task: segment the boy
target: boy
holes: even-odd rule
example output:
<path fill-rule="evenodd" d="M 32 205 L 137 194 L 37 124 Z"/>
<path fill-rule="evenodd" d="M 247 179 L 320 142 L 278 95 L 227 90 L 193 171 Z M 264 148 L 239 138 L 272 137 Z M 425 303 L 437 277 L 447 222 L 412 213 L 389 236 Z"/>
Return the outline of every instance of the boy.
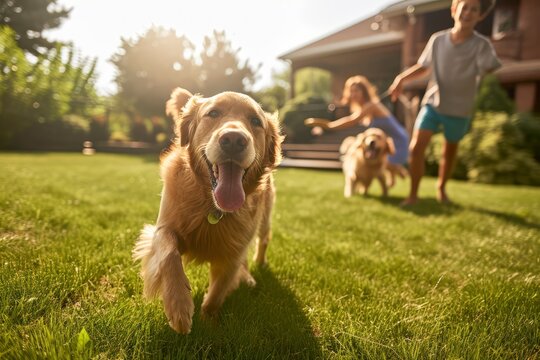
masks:
<path fill-rule="evenodd" d="M 405 82 L 422 76 L 431 70 L 431 77 L 423 101 L 423 106 L 418 115 L 410 147 L 410 166 L 411 186 L 409 196 L 403 201 L 402 206 L 415 204 L 418 200 L 418 188 L 424 172 L 424 154 L 432 135 L 442 128 L 445 138 L 442 157 L 440 162 L 437 186 L 437 200 L 442 203 L 450 203 L 445 188 L 455 161 L 459 142 L 469 129 L 478 82 L 481 76 L 496 69 L 501 65 L 489 40 L 476 32 L 474 28 L 489 12 L 494 4 L 494 0 L 452 0 L 451 13 L 454 20 L 453 28 L 433 34 L 421 55 L 417 64 L 397 76 L 389 89 L 393 102 L 397 99 Z"/>

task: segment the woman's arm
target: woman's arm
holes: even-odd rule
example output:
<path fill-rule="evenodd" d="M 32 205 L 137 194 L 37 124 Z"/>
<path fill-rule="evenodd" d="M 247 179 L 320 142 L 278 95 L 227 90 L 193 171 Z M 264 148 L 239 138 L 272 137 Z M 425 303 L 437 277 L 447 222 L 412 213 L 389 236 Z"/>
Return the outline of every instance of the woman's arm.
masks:
<path fill-rule="evenodd" d="M 325 130 L 339 130 L 348 128 L 353 127 L 360 122 L 365 126 L 369 126 L 370 122 L 370 118 L 376 110 L 376 106 L 372 103 L 368 103 L 364 105 L 361 111 L 357 112 L 334 121 L 330 121 L 325 119 L 315 118 L 309 118 L 304 121 L 306 126 L 315 127 L 319 127 Z"/>

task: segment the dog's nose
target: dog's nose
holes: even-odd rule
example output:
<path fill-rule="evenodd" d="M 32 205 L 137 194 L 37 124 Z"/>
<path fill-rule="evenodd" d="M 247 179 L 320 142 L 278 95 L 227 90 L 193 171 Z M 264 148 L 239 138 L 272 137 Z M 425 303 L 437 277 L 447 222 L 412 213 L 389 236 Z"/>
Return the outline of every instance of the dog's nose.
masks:
<path fill-rule="evenodd" d="M 376 142 L 375 140 L 371 140 L 368 145 L 370 148 L 375 148 L 376 146 Z"/>
<path fill-rule="evenodd" d="M 229 154 L 237 154 L 243 151 L 247 147 L 248 141 L 247 137 L 241 132 L 234 130 L 223 133 L 219 139 L 219 143 L 222 150 Z"/>

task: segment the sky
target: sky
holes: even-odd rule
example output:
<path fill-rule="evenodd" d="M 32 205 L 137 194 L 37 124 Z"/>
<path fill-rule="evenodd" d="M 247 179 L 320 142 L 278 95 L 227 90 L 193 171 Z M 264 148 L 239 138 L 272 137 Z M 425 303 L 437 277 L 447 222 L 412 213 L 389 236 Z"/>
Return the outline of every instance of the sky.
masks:
<path fill-rule="evenodd" d="M 248 60 L 253 67 L 262 64 L 255 90 L 271 84 L 272 71 L 282 71 L 286 65 L 278 56 L 356 23 L 398 0 L 276 0 L 272 1 L 240 0 L 213 1 L 205 0 L 57 0 L 57 4 L 72 9 L 70 16 L 62 24 L 59 28 L 46 32 L 48 39 L 72 42 L 82 56 L 98 57 L 98 77 L 97 86 L 100 93 L 104 95 L 112 94 L 117 90 L 114 82 L 115 68 L 109 61 L 112 55 L 116 53 L 121 43 L 121 38 L 134 39 L 142 35 L 152 26 L 161 26 L 174 29 L 178 35 L 184 35 L 200 50 L 204 36 L 210 36 L 213 30 L 225 31 L 226 36 L 234 49 L 240 49 L 239 56 L 241 61 Z"/>

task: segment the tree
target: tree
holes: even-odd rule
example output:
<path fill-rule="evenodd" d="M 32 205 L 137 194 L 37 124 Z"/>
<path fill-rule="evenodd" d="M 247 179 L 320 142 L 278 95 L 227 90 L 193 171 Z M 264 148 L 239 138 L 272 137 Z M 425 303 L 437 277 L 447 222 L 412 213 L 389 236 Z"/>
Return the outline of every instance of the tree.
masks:
<path fill-rule="evenodd" d="M 47 49 L 51 49 L 56 46 L 56 42 L 53 42 L 43 37 L 42 31 L 52 29 L 58 27 L 65 18 L 67 18 L 71 10 L 57 5 L 57 0 L 0 0 L 0 26 L 6 25 L 12 28 L 16 32 L 15 40 L 20 48 L 35 55 L 37 55 Z"/>
<path fill-rule="evenodd" d="M 295 74 L 295 94 L 298 96 L 307 93 L 313 94 L 328 100 L 331 100 L 332 96 L 331 91 L 331 75 L 328 71 L 318 68 L 308 67 L 300 70 Z"/>
<path fill-rule="evenodd" d="M 290 90 L 290 85 L 289 81 L 290 77 L 290 67 L 288 67 L 284 70 L 279 72 L 273 71 L 272 74 L 272 84 L 252 94 L 255 99 L 259 102 L 265 111 L 272 112 L 276 111 L 283 107 L 287 101 Z"/>
<path fill-rule="evenodd" d="M 27 129 L 33 125 L 40 124 L 44 126 L 62 121 L 69 114 L 88 116 L 97 101 L 95 86 L 95 70 L 96 58 L 91 61 L 87 59 L 75 60 L 75 50 L 71 47 L 58 45 L 54 48 L 43 53 L 36 57 L 35 61 L 29 61 L 22 49 L 17 46 L 14 32 L 10 27 L 0 26 L 0 70 L 0 129 L 0 147 L 6 147 L 10 145 L 17 134 L 27 134 Z M 35 135 L 44 139 L 44 133 Z"/>
<path fill-rule="evenodd" d="M 245 60 L 242 64 L 238 56 L 240 49 L 233 49 L 231 43 L 226 38 L 225 32 L 214 31 L 212 37 L 205 36 L 203 44 L 203 49 L 200 55 L 200 66 L 199 79 L 201 86 L 201 93 L 210 96 L 225 91 L 231 91 L 244 92 L 254 84 L 256 77 L 256 73 L 260 66 L 253 70 L 249 64 L 249 60 Z"/>
<path fill-rule="evenodd" d="M 173 30 L 167 30 L 157 27 L 153 27 L 142 36 L 135 40 L 122 39 L 121 47 L 111 60 L 118 70 L 116 79 L 119 89 L 119 96 L 124 106 L 145 116 L 164 115 L 165 102 L 174 88 L 180 86 L 195 91 L 198 87 L 196 76 L 196 67 L 193 56 L 195 47 L 185 36 L 177 36 Z"/>
<path fill-rule="evenodd" d="M 230 43 L 223 32 L 214 32 L 212 37 L 205 37 L 202 51 L 196 59 L 194 45 L 184 36 L 178 36 L 174 31 L 161 28 L 152 28 L 136 40 L 128 40 L 122 39 L 122 44 L 120 49 L 111 60 L 118 70 L 116 81 L 119 88 L 119 96 L 125 108 L 147 117 L 164 115 L 164 105 L 174 87 L 182 86 L 193 93 L 202 93 L 207 97 L 226 90 L 244 92 L 254 82 L 255 72 L 249 65 L 247 60 L 241 65 L 238 56 L 238 50 L 233 50 Z"/>

